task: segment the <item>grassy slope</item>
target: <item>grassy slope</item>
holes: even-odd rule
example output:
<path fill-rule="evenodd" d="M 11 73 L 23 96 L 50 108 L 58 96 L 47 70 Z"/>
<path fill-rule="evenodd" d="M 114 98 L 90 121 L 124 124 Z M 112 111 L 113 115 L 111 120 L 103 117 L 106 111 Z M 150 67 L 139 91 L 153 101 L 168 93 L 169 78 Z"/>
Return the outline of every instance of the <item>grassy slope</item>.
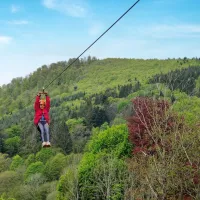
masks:
<path fill-rule="evenodd" d="M 199 65 L 198 61 L 193 60 L 189 60 L 189 62 L 181 64 L 175 60 L 156 60 L 122 59 L 114 59 L 110 58 L 104 60 L 95 62 L 89 66 L 84 72 L 84 78 L 77 83 L 78 87 L 78 91 L 84 91 L 90 94 L 93 93 L 97 93 L 101 91 L 106 90 L 106 88 L 110 88 L 128 83 L 128 80 L 131 79 L 132 81 L 136 78 L 141 82 L 146 82 L 148 78 L 158 73 L 166 73 L 173 70 L 186 67 L 195 65 Z"/>

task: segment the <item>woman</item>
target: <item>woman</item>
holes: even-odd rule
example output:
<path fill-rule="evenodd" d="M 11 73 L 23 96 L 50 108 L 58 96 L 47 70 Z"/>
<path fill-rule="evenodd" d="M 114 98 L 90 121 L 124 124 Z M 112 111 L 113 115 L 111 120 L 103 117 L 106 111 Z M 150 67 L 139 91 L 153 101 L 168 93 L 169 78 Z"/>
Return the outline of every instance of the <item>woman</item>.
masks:
<path fill-rule="evenodd" d="M 46 94 L 45 92 L 46 100 L 40 99 L 41 95 L 43 93 L 39 92 L 36 97 L 34 107 L 35 111 L 34 124 L 38 127 L 39 127 L 41 135 L 42 141 L 42 146 L 49 146 L 51 145 L 49 141 L 49 124 L 50 120 L 49 116 L 50 104 L 50 99 L 46 91 Z M 46 139 L 47 141 L 45 143 L 44 135 L 46 132 Z"/>

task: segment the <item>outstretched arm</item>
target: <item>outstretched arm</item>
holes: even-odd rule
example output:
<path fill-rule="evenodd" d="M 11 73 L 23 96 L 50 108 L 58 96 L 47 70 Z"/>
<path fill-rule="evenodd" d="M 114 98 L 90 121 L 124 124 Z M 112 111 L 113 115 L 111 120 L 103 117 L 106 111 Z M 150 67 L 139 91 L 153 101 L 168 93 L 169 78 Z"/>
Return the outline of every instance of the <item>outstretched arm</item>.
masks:
<path fill-rule="evenodd" d="M 50 107 L 50 98 L 46 92 L 46 108 L 49 113 Z"/>
<path fill-rule="evenodd" d="M 39 103 L 41 94 L 39 92 L 38 95 L 37 95 L 35 100 L 34 107 L 35 111 L 39 109 L 40 107 L 40 101 Z"/>

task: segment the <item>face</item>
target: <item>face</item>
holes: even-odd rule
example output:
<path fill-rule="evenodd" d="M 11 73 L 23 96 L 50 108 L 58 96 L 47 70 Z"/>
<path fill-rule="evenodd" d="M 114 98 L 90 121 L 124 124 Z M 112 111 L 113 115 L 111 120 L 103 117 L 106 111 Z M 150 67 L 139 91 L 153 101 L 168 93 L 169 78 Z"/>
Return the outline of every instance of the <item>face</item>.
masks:
<path fill-rule="evenodd" d="M 46 104 L 40 103 L 40 108 L 43 109 L 44 109 L 45 105 Z"/>

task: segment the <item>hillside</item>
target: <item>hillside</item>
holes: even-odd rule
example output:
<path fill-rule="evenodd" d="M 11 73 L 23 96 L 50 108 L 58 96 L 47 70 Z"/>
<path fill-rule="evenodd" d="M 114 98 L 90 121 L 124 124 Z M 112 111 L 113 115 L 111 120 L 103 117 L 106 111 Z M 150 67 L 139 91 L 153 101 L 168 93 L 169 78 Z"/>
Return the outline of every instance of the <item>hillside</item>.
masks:
<path fill-rule="evenodd" d="M 89 58 L 78 61 L 49 86 L 48 90 L 52 99 L 56 96 L 71 96 L 80 92 L 84 92 L 88 95 L 104 91 L 108 88 L 113 88 L 119 85 L 123 85 L 129 83 L 134 83 L 135 78 L 142 83 L 155 74 L 166 73 L 172 70 L 179 69 L 190 66 L 198 66 L 200 61 L 197 59 L 176 59 L 160 60 L 154 59 L 150 60 L 134 59 L 111 59 L 97 60 L 95 57 Z M 24 78 L 17 78 L 12 80 L 10 84 L 0 87 L 0 117 L 4 114 L 23 108 L 37 93 L 41 88 L 46 86 L 60 74 L 73 59 L 69 59 L 68 61 L 62 62 L 54 63 L 49 66 L 44 65 L 28 76 Z M 75 85 L 78 89 L 74 90 Z"/>
<path fill-rule="evenodd" d="M 34 110 L 33 109 L 34 97 L 41 88 L 47 86 L 54 78 L 58 76 L 73 59 L 41 67 L 27 77 L 13 79 L 11 83 L 0 87 L 0 167 L 0 196 L 4 193 L 3 200 L 9 197 L 13 197 L 17 200 L 28 199 L 56 199 L 61 200 L 70 199 L 172 199 L 189 195 L 198 200 L 199 184 L 199 132 L 197 128 L 200 118 L 200 59 L 169 59 L 165 60 L 151 59 L 147 60 L 139 59 L 123 59 L 109 58 L 100 60 L 95 57 L 88 57 L 77 62 L 50 85 L 47 89 L 51 98 L 51 106 L 50 115 L 51 119 L 50 134 L 53 147 L 49 149 L 41 149 L 41 144 L 39 134 L 33 123 Z M 138 133 L 136 127 L 140 127 L 141 140 L 135 139 Z M 173 182 L 178 180 L 178 172 L 182 179 L 175 186 Z M 147 157 L 136 156 L 143 151 Z M 144 117 L 148 124 L 144 126 L 145 122 L 140 119 Z M 186 181 L 185 172 L 191 179 Z M 6 187 L 13 180 L 10 189 Z M 176 133 L 181 139 L 181 143 L 177 138 Z M 189 161 L 190 168 L 186 166 Z M 170 156 L 174 158 L 172 163 Z M 144 138 L 148 138 L 149 143 Z"/>

